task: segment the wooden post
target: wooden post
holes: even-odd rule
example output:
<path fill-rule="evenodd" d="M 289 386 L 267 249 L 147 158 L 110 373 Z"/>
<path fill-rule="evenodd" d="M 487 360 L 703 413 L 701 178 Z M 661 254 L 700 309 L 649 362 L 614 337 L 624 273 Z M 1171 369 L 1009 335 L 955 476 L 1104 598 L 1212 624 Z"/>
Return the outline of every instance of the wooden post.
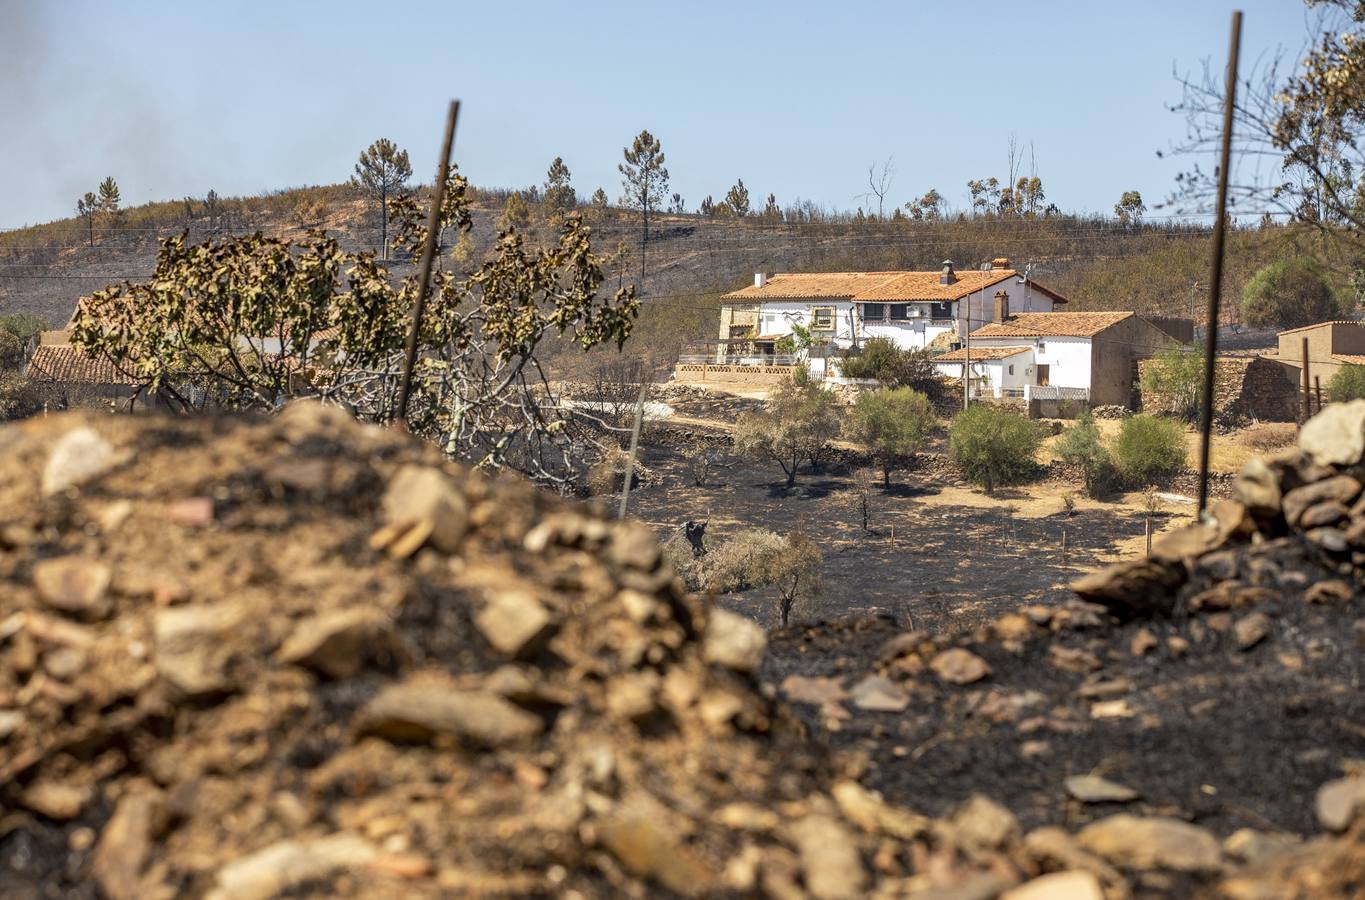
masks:
<path fill-rule="evenodd" d="M 1302 398 L 1301 411 L 1302 421 L 1306 422 L 1311 416 L 1310 368 L 1309 351 L 1309 339 L 1305 336 L 1302 340 Z"/>
<path fill-rule="evenodd" d="M 1067 548 L 1067 532 L 1065 527 L 1063 527 L 1062 533 L 1061 548 L 1064 555 Z"/>
<path fill-rule="evenodd" d="M 417 355 L 418 341 L 440 228 L 440 212 L 442 205 L 460 104 L 458 100 L 452 100 L 449 105 L 446 126 L 428 218 L 428 230 L 420 263 L 420 272 L 412 318 L 405 350 L 405 360 L 400 383 L 396 414 L 396 424 L 406 427 L 407 410 Z"/>
<path fill-rule="evenodd" d="M 1323 406 L 1320 376 L 1314 375 L 1314 383 L 1317 411 L 1321 413 Z"/>
<path fill-rule="evenodd" d="M 1217 192 L 1211 261 L 1204 369 L 1204 391 L 1201 430 L 1200 465 L 1198 491 L 1198 515 L 1201 521 L 1207 508 L 1208 492 L 1208 476 L 1212 430 L 1215 368 L 1217 355 L 1217 337 L 1224 251 L 1228 186 L 1242 18 L 1240 10 L 1232 13 L 1229 53 L 1225 82 L 1225 92 Z"/>
<path fill-rule="evenodd" d="M 649 382 L 642 380 L 639 392 L 630 443 L 627 463 L 618 515 L 618 520 L 624 520 L 626 516 L 629 496 L 638 448 L 638 441 L 642 425 L 643 407 L 645 402 L 646 392 Z"/>
<path fill-rule="evenodd" d="M 890 528 L 890 543 L 893 548 L 896 542 L 895 531 L 895 524 L 893 523 Z"/>
<path fill-rule="evenodd" d="M 1152 548 L 1152 530 L 1150 517 L 1145 519 L 1145 527 L 1146 549 L 1147 554 L 1150 555 Z"/>

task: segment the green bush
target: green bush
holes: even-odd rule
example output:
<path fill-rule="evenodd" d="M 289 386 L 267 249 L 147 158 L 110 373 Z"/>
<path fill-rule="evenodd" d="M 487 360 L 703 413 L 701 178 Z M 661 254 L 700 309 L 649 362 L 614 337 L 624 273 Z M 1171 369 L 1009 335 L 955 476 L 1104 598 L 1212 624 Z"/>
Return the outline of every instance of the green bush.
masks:
<path fill-rule="evenodd" d="M 1259 271 L 1248 281 L 1243 290 L 1242 313 L 1247 324 L 1257 328 L 1294 328 L 1340 317 L 1344 312 L 1345 305 L 1332 286 L 1323 267 L 1311 258 L 1299 257 L 1294 259 L 1272 263 Z"/>
<path fill-rule="evenodd" d="M 938 376 L 931 354 L 925 350 L 902 349 L 889 339 L 878 337 L 867 339 L 863 344 L 859 353 L 839 360 L 839 370 L 847 378 L 878 380 L 886 388 L 909 387 L 926 395 L 932 401 L 940 398 L 945 382 Z"/>
<path fill-rule="evenodd" d="M 1333 402 L 1344 402 L 1356 399 L 1365 398 L 1365 365 L 1349 364 L 1342 366 L 1330 380 L 1328 384 L 1328 391 L 1329 399 Z"/>
<path fill-rule="evenodd" d="M 966 477 L 985 486 L 989 493 L 998 484 L 1015 483 L 1024 480 L 1037 470 L 1035 457 L 1044 435 L 1039 425 L 1023 416 L 988 404 L 977 404 L 962 412 L 954 419 L 949 436 L 950 457 Z"/>
<path fill-rule="evenodd" d="M 1154 477 L 1178 471 L 1185 467 L 1185 437 L 1183 425 L 1177 420 L 1143 414 L 1123 420 L 1114 448 L 1114 453 L 1120 472 L 1131 483 L 1142 485 L 1149 484 Z"/>
<path fill-rule="evenodd" d="M 1064 429 L 1056 447 L 1057 454 L 1066 463 L 1080 467 L 1083 471 L 1086 494 L 1094 499 L 1105 496 L 1116 487 L 1116 470 L 1110 453 L 1104 445 L 1101 434 L 1091 413 L 1087 410 L 1071 425 Z"/>
<path fill-rule="evenodd" d="M 1144 408 L 1150 408 L 1159 404 L 1162 410 L 1190 419 L 1198 415 L 1201 405 L 1205 355 L 1201 348 L 1190 346 L 1173 346 L 1161 350 L 1143 368 L 1141 388 L 1149 396 L 1144 396 Z"/>
<path fill-rule="evenodd" d="M 928 397 L 910 388 L 865 392 L 858 397 L 848 421 L 849 437 L 877 460 L 882 469 L 884 483 L 889 485 L 891 468 L 911 458 L 922 449 L 928 432 L 934 426 L 935 414 Z"/>
<path fill-rule="evenodd" d="M 817 470 L 831 440 L 840 432 L 841 412 L 833 394 L 814 383 L 800 383 L 794 380 L 780 385 L 773 390 L 763 411 L 746 412 L 738 418 L 732 437 L 737 452 L 759 459 L 777 463 L 785 474 L 787 487 L 794 486 L 800 462 L 809 459 Z"/>

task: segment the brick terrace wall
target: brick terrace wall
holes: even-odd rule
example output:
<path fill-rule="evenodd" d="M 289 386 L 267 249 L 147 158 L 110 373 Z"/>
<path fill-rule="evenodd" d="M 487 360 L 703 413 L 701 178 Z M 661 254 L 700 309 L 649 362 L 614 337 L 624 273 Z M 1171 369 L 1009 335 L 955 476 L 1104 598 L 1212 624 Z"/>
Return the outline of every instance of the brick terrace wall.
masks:
<path fill-rule="evenodd" d="M 726 365 L 695 363 L 679 363 L 675 366 L 673 379 L 677 382 L 698 384 L 715 383 L 773 384 L 791 379 L 796 367 L 787 365 Z"/>
<path fill-rule="evenodd" d="M 1247 417 L 1263 421 L 1296 421 L 1300 402 L 1299 389 L 1294 380 L 1295 370 L 1273 359 L 1264 357 L 1232 357 L 1219 359 L 1215 367 L 1214 409 L 1216 414 Z M 1174 404 L 1170 397 L 1142 389 L 1142 411 L 1161 413 L 1174 411 Z M 1152 360 L 1143 360 L 1138 363 L 1140 373 L 1144 374 Z"/>

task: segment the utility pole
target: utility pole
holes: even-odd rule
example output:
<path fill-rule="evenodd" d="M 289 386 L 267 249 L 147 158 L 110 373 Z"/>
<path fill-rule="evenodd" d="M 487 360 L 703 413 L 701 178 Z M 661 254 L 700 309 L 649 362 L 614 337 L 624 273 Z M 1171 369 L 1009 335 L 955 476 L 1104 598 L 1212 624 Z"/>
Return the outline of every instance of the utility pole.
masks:
<path fill-rule="evenodd" d="M 1302 340 L 1302 421 L 1306 422 L 1311 416 L 1311 401 L 1309 347 L 1309 339 L 1305 336 Z"/>

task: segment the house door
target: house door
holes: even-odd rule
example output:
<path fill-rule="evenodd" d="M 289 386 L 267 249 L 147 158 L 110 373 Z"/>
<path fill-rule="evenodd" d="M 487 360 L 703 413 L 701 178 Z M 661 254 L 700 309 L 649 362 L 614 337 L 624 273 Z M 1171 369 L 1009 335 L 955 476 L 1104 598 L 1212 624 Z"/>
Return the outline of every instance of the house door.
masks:
<path fill-rule="evenodd" d="M 1046 386 L 1050 384 L 1050 366 L 1046 364 L 1040 364 L 1036 366 L 1037 386 Z"/>

